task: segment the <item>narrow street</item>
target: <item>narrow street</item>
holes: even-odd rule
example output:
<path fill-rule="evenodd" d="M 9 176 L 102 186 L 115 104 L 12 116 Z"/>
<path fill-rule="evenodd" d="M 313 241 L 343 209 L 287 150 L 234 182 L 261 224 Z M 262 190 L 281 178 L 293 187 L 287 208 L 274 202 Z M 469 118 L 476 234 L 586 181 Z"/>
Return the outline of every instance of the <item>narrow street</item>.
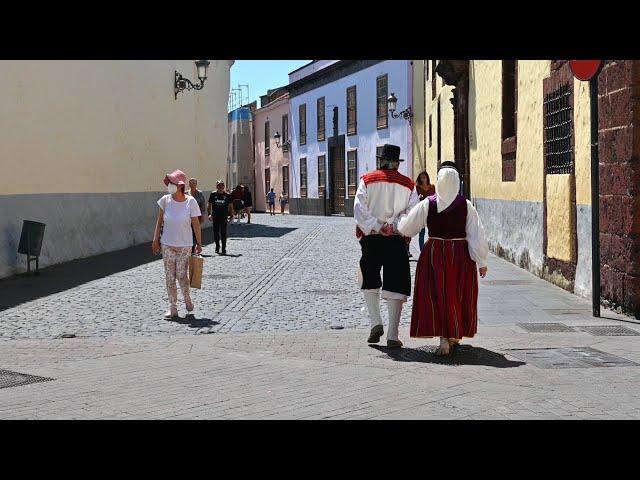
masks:
<path fill-rule="evenodd" d="M 207 230 L 203 290 L 194 290 L 195 316 L 185 318 L 184 304 L 179 303 L 180 321 L 163 320 L 167 304 L 162 261 L 144 246 L 43 269 L 41 277 L 3 279 L 3 300 L 0 324 L 0 419 L 192 418 L 381 419 L 401 418 L 424 419 L 593 419 L 640 418 L 640 342 L 640 326 L 634 319 L 603 309 L 603 318 L 592 318 L 590 300 L 573 295 L 495 256 L 490 256 L 488 278 L 480 280 L 478 336 L 464 342 L 450 359 L 434 356 L 437 339 L 409 339 L 408 330 L 412 300 L 404 308 L 399 336 L 406 346 L 400 351 L 366 343 L 369 323 L 355 278 L 360 248 L 355 238 L 353 218 L 255 214 L 251 225 L 231 225 L 227 257 L 216 256 Z M 419 255 L 416 237 L 412 245 L 412 275 Z"/>

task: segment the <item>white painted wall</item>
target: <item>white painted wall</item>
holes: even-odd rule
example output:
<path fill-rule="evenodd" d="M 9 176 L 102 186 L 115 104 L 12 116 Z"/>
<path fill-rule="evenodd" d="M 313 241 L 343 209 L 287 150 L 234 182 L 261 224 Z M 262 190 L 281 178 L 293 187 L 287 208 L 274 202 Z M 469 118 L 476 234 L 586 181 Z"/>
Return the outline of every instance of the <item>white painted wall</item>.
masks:
<path fill-rule="evenodd" d="M 397 111 L 405 110 L 411 98 L 410 91 L 410 60 L 387 60 L 362 70 L 331 83 L 292 98 L 290 102 L 290 135 L 292 144 L 291 177 L 291 198 L 300 198 L 300 181 L 299 158 L 307 157 L 307 198 L 318 198 L 318 179 L 317 156 L 325 154 L 328 162 L 328 140 L 333 134 L 333 106 L 339 106 L 338 127 L 340 135 L 345 134 L 345 176 L 347 175 L 346 160 L 347 151 L 358 148 L 358 177 L 376 168 L 376 147 L 388 143 L 401 146 L 401 158 L 405 159 L 400 168 L 401 173 L 411 176 L 412 154 L 408 121 L 401 118 L 394 119 L 389 115 L 388 129 L 376 130 L 376 77 L 388 73 L 389 94 L 393 92 L 398 99 Z M 346 89 L 354 85 L 357 87 L 357 135 L 346 136 Z M 325 96 L 325 125 L 326 141 L 317 143 L 317 99 Z M 307 118 L 306 126 L 307 134 L 307 145 L 299 145 L 299 108 L 300 104 L 306 104 Z"/>

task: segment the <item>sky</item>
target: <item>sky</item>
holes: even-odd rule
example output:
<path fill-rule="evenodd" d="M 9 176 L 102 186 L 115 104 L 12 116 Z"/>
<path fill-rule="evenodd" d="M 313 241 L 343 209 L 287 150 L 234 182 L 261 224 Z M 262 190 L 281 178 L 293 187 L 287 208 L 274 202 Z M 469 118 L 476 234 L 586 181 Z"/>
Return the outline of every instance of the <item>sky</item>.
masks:
<path fill-rule="evenodd" d="M 294 70 L 310 62 L 312 60 L 236 60 L 231 69 L 231 89 L 239 88 L 239 85 L 248 85 L 248 91 L 249 97 L 247 102 L 247 87 L 240 87 L 242 91 L 242 103 L 245 104 L 257 100 L 259 108 L 259 96 L 266 94 L 267 90 L 283 86 L 288 84 L 288 74 Z M 237 92 L 238 100 L 240 92 Z"/>

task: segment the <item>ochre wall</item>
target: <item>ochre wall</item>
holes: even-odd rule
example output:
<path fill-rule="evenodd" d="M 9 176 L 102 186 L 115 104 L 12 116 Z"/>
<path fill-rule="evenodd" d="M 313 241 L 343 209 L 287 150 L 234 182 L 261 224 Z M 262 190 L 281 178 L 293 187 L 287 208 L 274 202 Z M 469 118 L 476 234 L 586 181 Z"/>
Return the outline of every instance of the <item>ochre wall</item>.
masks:
<path fill-rule="evenodd" d="M 437 108 L 438 102 L 440 103 L 441 119 L 441 161 L 453 160 L 454 152 L 454 134 L 453 111 L 451 100 L 453 97 L 451 86 L 444 85 L 441 77 L 434 73 L 431 60 L 426 60 L 429 64 L 429 78 L 426 83 L 425 102 L 425 121 L 427 126 L 426 133 L 426 169 L 431 179 L 431 183 L 435 183 L 437 172 L 437 150 L 438 134 L 437 126 L 438 122 L 437 113 Z M 432 142 L 429 148 L 429 118 L 430 114 L 432 119 Z M 436 81 L 436 96 L 432 100 L 432 82 Z"/>
<path fill-rule="evenodd" d="M 543 145 L 543 103 L 542 80 L 550 75 L 550 60 L 519 60 L 518 66 L 517 148 L 516 157 L 516 182 L 502 182 L 501 129 L 502 101 L 501 94 L 502 61 L 472 61 L 473 78 L 470 87 L 475 98 L 475 110 L 470 108 L 470 155 L 472 196 L 479 198 L 532 201 L 543 201 L 544 150 Z M 588 83 L 575 80 L 574 87 L 575 168 L 576 176 L 576 200 L 578 204 L 591 204 L 590 181 L 590 108 Z"/>
<path fill-rule="evenodd" d="M 175 100 L 173 88 L 175 69 L 191 80 L 197 80 L 196 69 L 193 61 L 84 61 L 0 61 L 0 89 L 3 93 L 0 111 L 0 162 L 5 172 L 11 172 L 11 181 L 6 183 L 3 194 L 143 192 L 165 190 L 161 182 L 165 172 L 180 168 L 189 176 L 201 178 L 201 188 L 210 188 L 216 178 L 224 178 L 226 167 L 227 137 L 227 109 L 230 60 L 212 60 L 203 90 L 183 92 Z"/>

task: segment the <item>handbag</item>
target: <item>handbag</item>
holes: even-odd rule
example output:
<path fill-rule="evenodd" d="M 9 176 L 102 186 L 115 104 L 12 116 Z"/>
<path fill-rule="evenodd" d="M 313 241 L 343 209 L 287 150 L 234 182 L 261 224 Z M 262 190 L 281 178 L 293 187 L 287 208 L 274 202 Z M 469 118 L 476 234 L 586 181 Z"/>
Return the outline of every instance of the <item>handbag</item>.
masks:
<path fill-rule="evenodd" d="M 202 279 L 204 258 L 199 255 L 191 255 L 189 258 L 189 272 L 190 288 L 202 289 Z"/>

